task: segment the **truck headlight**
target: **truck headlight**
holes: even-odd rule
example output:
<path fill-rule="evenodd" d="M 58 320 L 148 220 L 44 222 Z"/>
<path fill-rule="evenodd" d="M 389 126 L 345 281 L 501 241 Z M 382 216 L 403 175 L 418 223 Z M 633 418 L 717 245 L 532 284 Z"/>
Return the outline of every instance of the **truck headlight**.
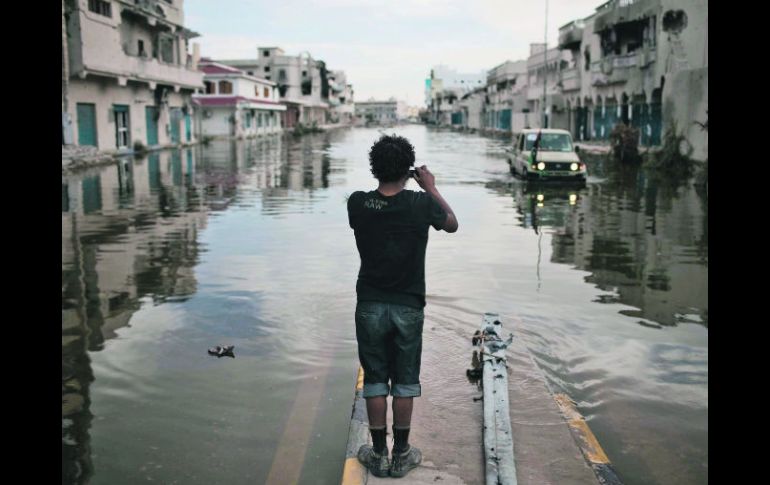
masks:
<path fill-rule="evenodd" d="M 578 165 L 577 163 L 573 163 L 570 165 L 570 169 L 573 171 L 577 171 L 578 169 Z"/>
<path fill-rule="evenodd" d="M 545 168 L 545 164 L 544 162 L 540 162 L 539 164 L 538 162 L 537 168 L 540 170 L 544 170 Z"/>

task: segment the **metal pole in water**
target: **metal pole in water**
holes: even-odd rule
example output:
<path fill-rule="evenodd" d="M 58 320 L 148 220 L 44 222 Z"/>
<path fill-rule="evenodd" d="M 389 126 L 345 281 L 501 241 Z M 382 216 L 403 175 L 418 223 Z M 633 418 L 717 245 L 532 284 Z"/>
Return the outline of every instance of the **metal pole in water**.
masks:
<path fill-rule="evenodd" d="M 513 439 L 509 414 L 508 381 L 505 353 L 505 348 L 512 342 L 512 334 L 507 341 L 502 341 L 502 326 L 498 314 L 485 313 L 482 320 L 480 345 L 482 350 L 483 372 L 484 443 L 485 454 L 486 485 L 517 485 L 515 465 L 513 455 Z"/>

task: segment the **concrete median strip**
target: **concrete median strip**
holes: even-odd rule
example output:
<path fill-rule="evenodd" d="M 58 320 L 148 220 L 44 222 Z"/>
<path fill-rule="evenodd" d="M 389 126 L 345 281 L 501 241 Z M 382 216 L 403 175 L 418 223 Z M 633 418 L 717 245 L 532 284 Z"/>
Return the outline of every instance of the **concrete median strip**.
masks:
<path fill-rule="evenodd" d="M 342 478 L 341 485 L 363 485 L 367 483 L 368 474 L 366 468 L 357 460 L 357 454 L 360 447 L 368 442 L 368 419 L 365 402 L 363 395 L 363 369 L 359 367 L 354 400 L 350 423 L 348 440 Z"/>
<path fill-rule="evenodd" d="M 521 339 L 512 339 L 508 347 L 505 362 L 508 368 L 507 390 L 510 415 L 510 436 L 516 444 L 515 463 L 509 464 L 513 474 L 508 482 L 520 485 L 541 485 L 547 483 L 581 485 L 622 485 L 606 454 L 569 397 L 552 391 L 544 374 Z M 425 394 L 432 398 L 422 400 L 413 417 L 414 440 L 423 451 L 424 462 L 409 474 L 407 484 L 429 484 L 439 482 L 445 485 L 480 484 L 485 482 L 485 458 L 482 444 L 488 433 L 482 433 L 484 414 L 481 409 L 486 402 L 471 406 L 457 406 L 457 389 L 444 386 L 441 378 L 423 382 Z M 359 367 L 356 385 L 341 485 L 373 485 L 389 478 L 373 477 L 357 458 L 358 449 L 369 442 L 368 419 L 363 391 L 363 370 Z M 453 369 L 461 369 L 468 362 L 459 354 L 440 353 L 439 345 L 446 345 L 446 340 L 463 339 L 461 335 L 448 331 L 426 341 L 427 350 L 425 364 L 435 366 L 440 365 Z M 462 399 L 476 402 L 477 391 L 475 384 L 462 391 Z"/>

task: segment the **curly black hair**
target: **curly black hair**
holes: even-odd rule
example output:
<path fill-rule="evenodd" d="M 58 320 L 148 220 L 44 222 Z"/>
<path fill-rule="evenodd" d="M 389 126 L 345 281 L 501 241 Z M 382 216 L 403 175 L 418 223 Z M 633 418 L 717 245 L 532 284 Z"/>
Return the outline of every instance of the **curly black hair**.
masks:
<path fill-rule="evenodd" d="M 382 135 L 372 146 L 369 153 L 369 157 L 372 174 L 381 182 L 393 182 L 399 180 L 408 174 L 410 167 L 414 166 L 415 158 L 414 148 L 406 138 L 395 135 Z"/>

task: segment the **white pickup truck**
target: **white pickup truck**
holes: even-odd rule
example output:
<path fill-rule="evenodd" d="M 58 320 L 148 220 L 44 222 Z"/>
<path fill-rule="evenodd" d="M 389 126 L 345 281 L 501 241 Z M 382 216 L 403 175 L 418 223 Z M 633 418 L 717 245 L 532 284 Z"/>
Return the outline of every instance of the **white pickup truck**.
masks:
<path fill-rule="evenodd" d="M 586 166 L 581 161 L 578 155 L 578 148 L 573 145 L 571 134 L 567 130 L 553 129 L 525 129 L 519 134 L 513 147 L 508 150 L 507 157 L 512 173 L 526 179 L 562 179 L 581 181 L 586 181 Z M 531 151 L 539 132 L 542 136 L 534 161 L 530 160 Z"/>

